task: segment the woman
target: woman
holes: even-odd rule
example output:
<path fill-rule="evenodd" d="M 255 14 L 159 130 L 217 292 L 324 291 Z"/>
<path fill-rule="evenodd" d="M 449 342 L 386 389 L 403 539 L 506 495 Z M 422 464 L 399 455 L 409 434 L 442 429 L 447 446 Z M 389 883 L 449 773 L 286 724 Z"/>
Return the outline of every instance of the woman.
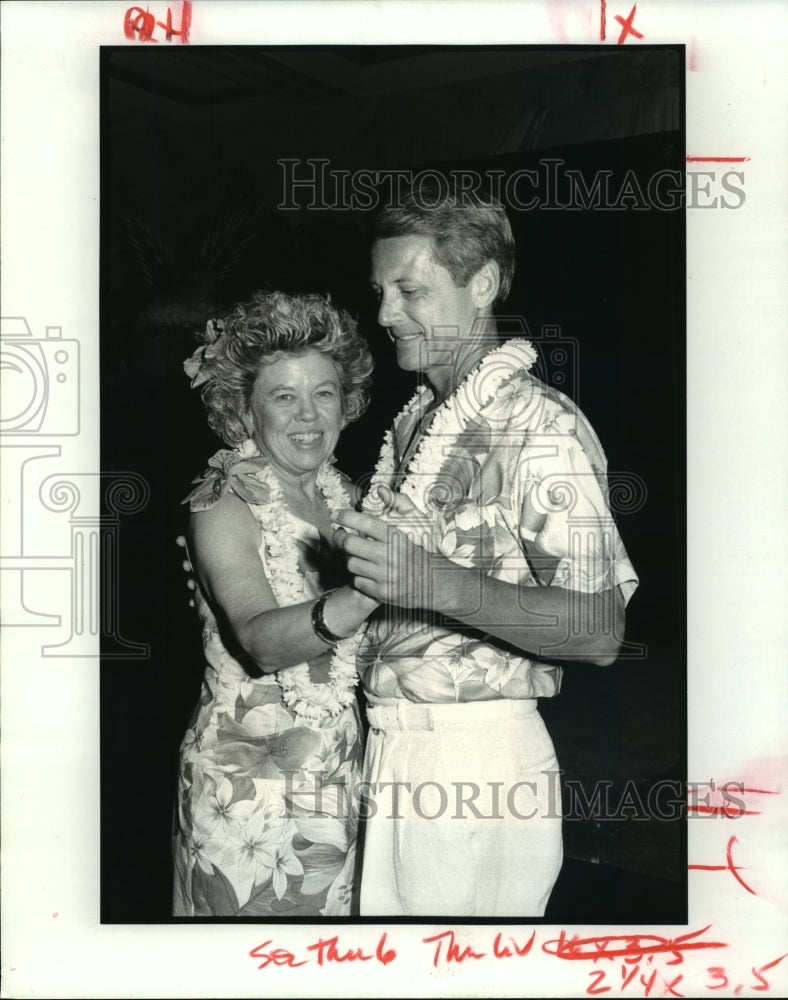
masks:
<path fill-rule="evenodd" d="M 196 601 L 207 663 L 201 697 L 181 747 L 174 852 L 175 879 L 173 913 L 178 916 L 338 916 L 350 913 L 355 863 L 356 823 L 352 796 L 362 756 L 361 730 L 355 696 L 355 655 L 362 623 L 377 604 L 350 586 L 342 558 L 333 545 L 331 511 L 352 504 L 352 487 L 329 464 L 342 427 L 360 416 L 366 405 L 373 361 L 351 318 L 320 296 L 257 293 L 222 321 L 208 323 L 203 345 L 183 366 L 202 391 L 211 426 L 232 449 L 218 451 L 187 500 L 190 506 L 189 554 L 197 580 Z"/>

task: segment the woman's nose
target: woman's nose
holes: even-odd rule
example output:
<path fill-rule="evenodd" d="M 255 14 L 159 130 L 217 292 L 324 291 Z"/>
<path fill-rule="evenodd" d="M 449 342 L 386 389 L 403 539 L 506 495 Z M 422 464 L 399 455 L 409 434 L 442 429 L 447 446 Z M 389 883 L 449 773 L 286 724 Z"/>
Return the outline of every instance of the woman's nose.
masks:
<path fill-rule="evenodd" d="M 316 419 L 318 414 L 315 402 L 310 395 L 309 397 L 302 398 L 299 405 L 299 417 L 303 420 L 312 420 Z"/>

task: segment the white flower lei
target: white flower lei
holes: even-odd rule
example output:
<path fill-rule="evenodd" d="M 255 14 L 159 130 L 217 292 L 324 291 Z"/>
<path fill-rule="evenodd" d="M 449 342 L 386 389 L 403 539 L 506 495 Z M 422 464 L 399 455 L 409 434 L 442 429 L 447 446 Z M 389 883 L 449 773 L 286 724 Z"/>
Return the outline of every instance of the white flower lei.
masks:
<path fill-rule="evenodd" d="M 314 683 L 310 678 L 308 662 L 302 663 L 276 672 L 276 679 L 282 691 L 282 700 L 287 707 L 310 724 L 319 724 L 338 715 L 355 701 L 354 688 L 358 681 L 356 654 L 366 629 L 362 625 L 356 632 L 336 645 L 329 668 L 329 680 L 325 683 Z M 303 576 L 299 569 L 299 551 L 294 520 L 285 503 L 281 485 L 269 465 L 258 470 L 257 477 L 269 487 L 271 497 L 265 504 L 255 505 L 256 519 L 265 533 L 268 578 L 279 606 L 291 606 L 303 602 Z M 350 507 L 351 501 L 336 470 L 325 464 L 318 470 L 316 482 L 331 510 Z M 253 441 L 249 440 L 238 449 L 242 458 L 249 458 L 259 454 Z"/>
<path fill-rule="evenodd" d="M 509 380 L 519 371 L 528 371 L 536 361 L 537 355 L 530 342 L 515 337 L 488 353 L 438 408 L 429 427 L 422 437 L 415 452 L 401 471 L 405 474 L 398 491 L 408 496 L 420 510 L 425 511 L 430 490 L 435 484 L 442 464 L 471 420 L 496 394 L 504 382 Z M 372 499 L 364 503 L 365 510 L 375 507 L 374 487 L 381 485 L 390 486 L 396 468 L 393 432 L 390 428 L 386 433 L 367 497 Z M 393 421 L 393 428 L 397 428 L 401 420 L 416 410 L 429 389 L 421 385 Z"/>

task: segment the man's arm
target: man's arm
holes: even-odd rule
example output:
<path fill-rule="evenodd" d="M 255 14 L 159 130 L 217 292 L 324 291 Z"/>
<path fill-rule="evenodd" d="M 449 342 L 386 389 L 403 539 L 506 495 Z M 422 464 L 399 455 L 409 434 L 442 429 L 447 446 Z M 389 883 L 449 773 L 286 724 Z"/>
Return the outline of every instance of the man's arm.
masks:
<path fill-rule="evenodd" d="M 350 531 L 338 531 L 336 540 L 349 556 L 348 566 L 358 590 L 376 600 L 406 608 L 423 608 L 454 619 L 506 641 L 537 658 L 582 659 L 600 665 L 610 665 L 617 656 L 624 632 L 625 603 L 618 586 L 598 593 L 586 593 L 557 586 L 521 586 L 492 578 L 473 568 L 463 567 L 412 542 L 402 530 L 375 516 L 347 510 L 335 513 L 336 522 Z"/>

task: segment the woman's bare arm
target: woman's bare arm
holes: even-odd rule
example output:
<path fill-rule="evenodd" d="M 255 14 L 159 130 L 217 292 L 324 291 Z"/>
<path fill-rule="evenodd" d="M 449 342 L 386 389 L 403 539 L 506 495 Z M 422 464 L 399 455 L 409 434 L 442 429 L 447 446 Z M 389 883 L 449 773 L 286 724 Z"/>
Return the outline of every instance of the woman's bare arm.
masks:
<path fill-rule="evenodd" d="M 312 626 L 311 615 L 315 601 L 279 608 L 259 556 L 260 529 L 246 504 L 231 493 L 226 493 L 212 508 L 192 514 L 189 536 L 189 554 L 201 590 L 220 620 L 220 625 L 229 630 L 235 641 L 263 672 L 270 672 L 315 658 L 326 652 L 328 646 L 316 636 Z M 334 592 L 325 604 L 325 622 L 330 630 L 340 636 L 351 635 L 379 603 L 347 585 Z"/>

